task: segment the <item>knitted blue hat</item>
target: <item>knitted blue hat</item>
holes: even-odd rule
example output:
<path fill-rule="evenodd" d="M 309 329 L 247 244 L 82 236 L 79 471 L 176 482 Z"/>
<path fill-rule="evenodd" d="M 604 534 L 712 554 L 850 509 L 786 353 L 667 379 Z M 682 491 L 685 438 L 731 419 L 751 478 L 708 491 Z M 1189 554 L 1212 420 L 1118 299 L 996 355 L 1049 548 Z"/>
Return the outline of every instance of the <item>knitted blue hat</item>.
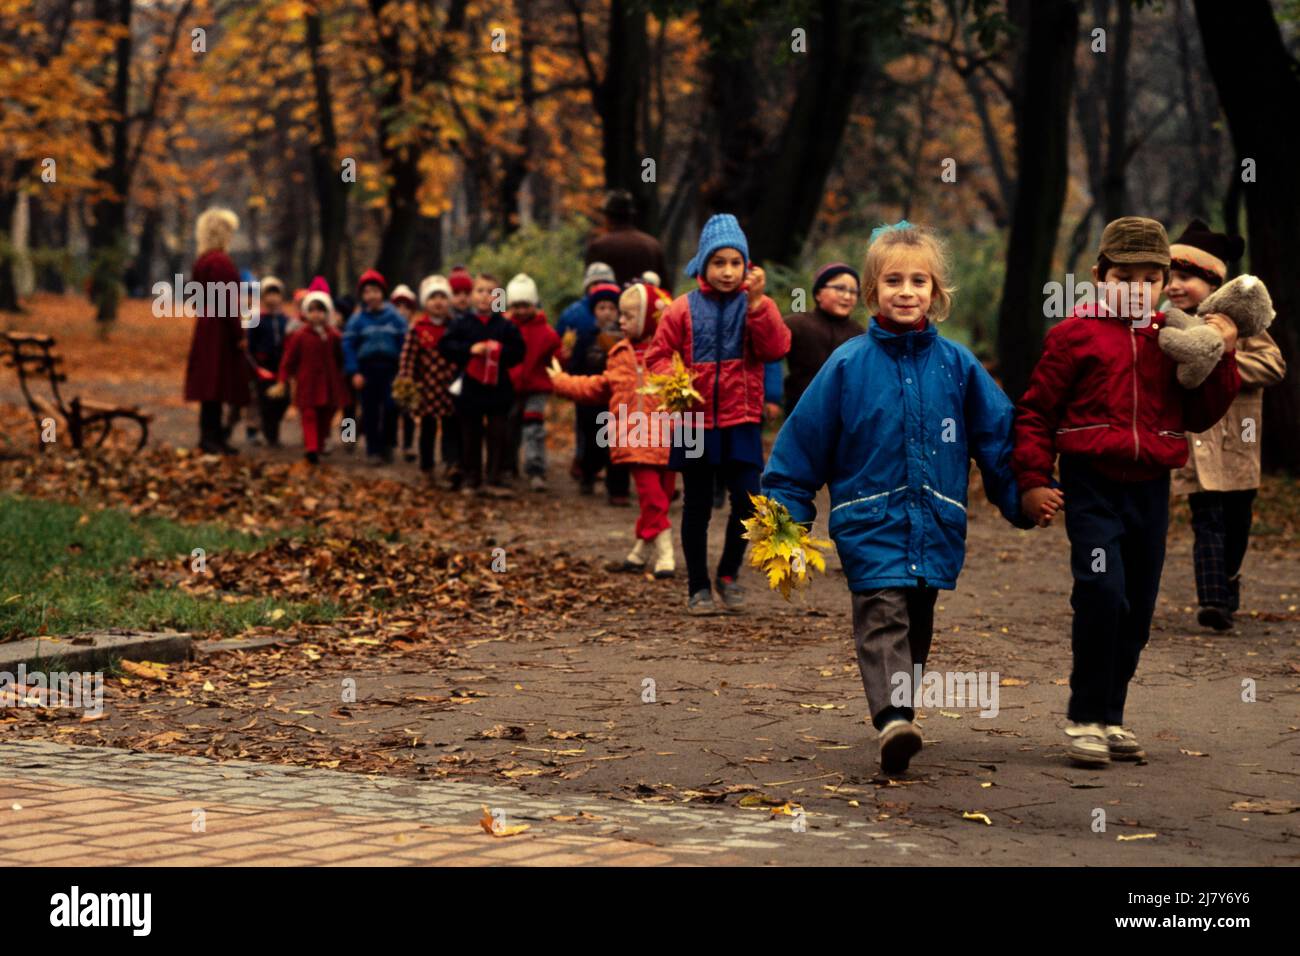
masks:
<path fill-rule="evenodd" d="M 701 232 L 697 253 L 687 265 L 685 271 L 686 276 L 695 277 L 702 273 L 711 255 L 719 249 L 732 248 L 739 250 L 748 264 L 749 254 L 747 240 L 735 216 L 731 214 L 714 214 L 705 224 Z"/>

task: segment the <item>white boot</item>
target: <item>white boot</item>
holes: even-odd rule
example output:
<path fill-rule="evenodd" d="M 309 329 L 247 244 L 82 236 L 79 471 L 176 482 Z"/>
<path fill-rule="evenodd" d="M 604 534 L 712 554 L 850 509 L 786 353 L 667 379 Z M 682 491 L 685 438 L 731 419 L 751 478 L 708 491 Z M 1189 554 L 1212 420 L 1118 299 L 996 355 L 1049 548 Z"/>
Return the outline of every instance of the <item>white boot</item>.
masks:
<path fill-rule="evenodd" d="M 665 578 L 672 577 L 675 573 L 675 560 L 671 533 L 671 529 L 664 529 L 652 541 L 654 548 L 654 566 L 653 570 L 655 578 Z"/>
<path fill-rule="evenodd" d="M 607 570 L 615 572 L 644 572 L 647 555 L 647 542 L 638 538 L 631 550 L 621 563 L 616 561 L 605 566 Z"/>

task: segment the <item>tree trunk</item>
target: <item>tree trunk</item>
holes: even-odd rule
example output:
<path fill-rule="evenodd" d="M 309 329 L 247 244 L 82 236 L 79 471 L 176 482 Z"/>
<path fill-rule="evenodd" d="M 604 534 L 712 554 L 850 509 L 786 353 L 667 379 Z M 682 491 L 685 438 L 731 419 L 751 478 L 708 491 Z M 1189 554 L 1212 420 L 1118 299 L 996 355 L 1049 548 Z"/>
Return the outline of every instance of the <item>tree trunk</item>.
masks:
<path fill-rule="evenodd" d="M 154 265 L 158 241 L 158 233 L 161 226 L 161 213 L 156 207 L 146 210 L 141 230 L 137 253 L 132 271 L 140 288 L 148 291 L 153 285 Z M 134 290 L 128 290 L 129 295 Z"/>
<path fill-rule="evenodd" d="M 16 189 L 4 188 L 0 190 L 0 311 L 18 312 L 22 310 L 18 297 L 16 273 L 17 255 L 11 241 L 14 213 L 17 206 L 18 193 Z"/>
<path fill-rule="evenodd" d="M 321 246 L 315 269 L 316 274 L 323 276 L 335 293 L 339 288 L 339 261 L 347 225 L 347 185 L 342 178 L 342 169 L 338 162 L 337 141 L 329 70 L 322 56 L 322 24 L 319 12 L 313 8 L 305 17 L 306 39 L 313 75 L 318 133 L 310 148 L 312 177 L 318 210 L 319 233 Z"/>
<path fill-rule="evenodd" d="M 1024 391 L 1042 346 L 1044 332 L 1043 287 L 1049 278 L 1068 180 L 1068 121 L 1079 13 L 1071 0 L 1010 0 L 1009 13 L 1019 30 L 1017 63 L 1013 90 L 1018 184 L 1009 240 L 999 319 L 997 346 L 1003 387 L 1014 400 Z"/>
<path fill-rule="evenodd" d="M 714 210 L 735 212 L 744 225 L 754 261 L 794 262 L 822 205 L 824 185 L 837 157 L 859 83 L 874 63 L 873 34 L 893 29 L 894 4 L 845 0 L 819 0 L 807 27 L 808 53 L 801 55 L 802 67 L 791 108 L 781 131 L 768 141 L 757 118 L 763 113 L 752 63 L 754 45 L 752 35 L 720 20 L 735 17 L 724 5 L 710 12 L 711 20 L 701 20 L 711 45 L 705 60 L 715 139 L 715 161 L 703 192 L 706 204 Z"/>
<path fill-rule="evenodd" d="M 1295 256 L 1300 247 L 1300 184 L 1294 174 L 1296 156 L 1300 154 L 1300 128 L 1293 122 L 1277 122 L 1279 105 L 1300 102 L 1300 68 L 1284 46 L 1269 0 L 1238 0 L 1233 4 L 1197 0 L 1195 7 L 1206 57 L 1228 122 L 1237 157 L 1254 161 L 1257 180 L 1240 184 L 1246 205 L 1250 269 L 1267 284 L 1279 319 L 1270 329 L 1290 367 L 1283 383 L 1265 391 L 1265 423 L 1262 451 L 1265 466 L 1300 474 L 1300 352 L 1300 338 L 1294 321 L 1300 314 L 1300 270 L 1295 269 Z M 1243 175 L 1239 161 L 1235 176 Z"/>
<path fill-rule="evenodd" d="M 129 254 L 127 246 L 126 217 L 130 175 L 128 156 L 129 89 L 132 52 L 131 28 L 132 0 L 94 0 L 95 19 L 121 26 L 124 32 L 115 42 L 113 62 L 113 79 L 108 101 L 114 115 L 110 120 L 92 126 L 92 139 L 98 152 L 110 155 L 110 161 L 96 176 L 102 196 L 94 204 L 90 243 L 92 259 L 91 298 L 96 304 L 98 322 L 110 323 L 116 320 L 121 293 L 124 270 Z"/>
<path fill-rule="evenodd" d="M 1127 118 L 1132 105 L 1129 100 L 1128 83 L 1128 65 L 1132 33 L 1132 0 L 1118 0 L 1116 24 L 1110 31 L 1108 50 L 1105 58 L 1109 66 L 1106 99 L 1107 130 L 1105 163 L 1100 201 L 1104 220 L 1108 222 L 1129 214 L 1126 173 L 1129 156 L 1128 151 Z"/>

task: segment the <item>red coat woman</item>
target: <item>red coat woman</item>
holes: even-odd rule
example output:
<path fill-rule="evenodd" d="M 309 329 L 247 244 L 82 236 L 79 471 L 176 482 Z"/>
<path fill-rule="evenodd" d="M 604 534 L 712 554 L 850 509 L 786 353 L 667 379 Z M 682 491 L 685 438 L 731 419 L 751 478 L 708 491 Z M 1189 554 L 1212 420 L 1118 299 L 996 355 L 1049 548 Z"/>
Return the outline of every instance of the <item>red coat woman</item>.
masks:
<path fill-rule="evenodd" d="M 200 448 L 207 453 L 233 453 L 222 425 L 222 403 L 241 407 L 249 402 L 249 389 L 252 373 L 245 351 L 245 338 L 238 307 L 239 272 L 226 250 L 238 226 L 237 216 L 228 210 L 216 208 L 203 211 L 195 226 L 199 254 L 192 270 L 192 281 L 201 285 L 203 293 L 193 331 L 184 384 L 184 399 L 200 403 Z"/>

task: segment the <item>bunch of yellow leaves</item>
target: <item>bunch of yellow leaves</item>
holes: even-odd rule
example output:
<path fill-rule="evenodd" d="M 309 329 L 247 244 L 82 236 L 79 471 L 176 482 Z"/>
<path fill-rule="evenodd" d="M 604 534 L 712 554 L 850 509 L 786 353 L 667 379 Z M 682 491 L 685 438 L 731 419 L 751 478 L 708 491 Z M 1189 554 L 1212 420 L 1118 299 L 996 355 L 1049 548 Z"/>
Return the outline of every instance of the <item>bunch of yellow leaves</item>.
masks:
<path fill-rule="evenodd" d="M 409 411 L 418 406 L 420 398 L 419 388 L 411 378 L 401 377 L 393 379 L 391 389 L 391 394 L 395 403 L 405 411 Z"/>
<path fill-rule="evenodd" d="M 779 589 L 785 599 L 789 601 L 792 587 L 807 585 L 809 568 L 825 573 L 825 560 L 819 549 L 831 547 L 831 541 L 813 539 L 806 528 L 794 520 L 785 505 L 768 497 L 750 495 L 755 510 L 754 517 L 742 521 L 746 531 L 744 535 L 753 545 L 750 554 L 750 564 L 767 575 L 771 590 Z"/>
<path fill-rule="evenodd" d="M 662 409 L 670 413 L 677 412 L 685 413 L 695 404 L 704 400 L 693 384 L 693 375 L 687 370 L 679 353 L 674 353 L 672 360 L 672 373 L 647 373 L 647 384 L 639 389 L 639 393 L 656 397 Z"/>

